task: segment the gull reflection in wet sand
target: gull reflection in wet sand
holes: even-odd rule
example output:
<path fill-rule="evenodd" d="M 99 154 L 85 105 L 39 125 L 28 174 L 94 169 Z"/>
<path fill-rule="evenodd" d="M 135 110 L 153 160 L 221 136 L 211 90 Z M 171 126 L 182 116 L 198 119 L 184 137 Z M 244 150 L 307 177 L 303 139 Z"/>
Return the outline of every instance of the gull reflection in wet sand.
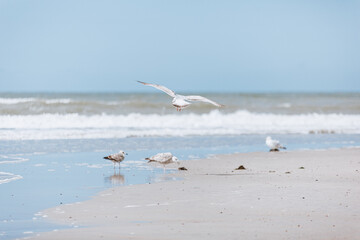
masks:
<path fill-rule="evenodd" d="M 120 185 L 124 184 L 125 180 L 124 174 L 123 176 L 120 172 L 120 171 L 118 172 L 114 171 L 114 172 L 111 176 L 105 177 L 105 182 L 109 182 L 113 185 Z"/>

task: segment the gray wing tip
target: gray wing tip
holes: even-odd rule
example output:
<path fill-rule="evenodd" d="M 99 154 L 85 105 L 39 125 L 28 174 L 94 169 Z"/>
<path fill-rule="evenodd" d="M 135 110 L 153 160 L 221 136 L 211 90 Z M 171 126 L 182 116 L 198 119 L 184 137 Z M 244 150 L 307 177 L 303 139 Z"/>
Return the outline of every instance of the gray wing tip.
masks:
<path fill-rule="evenodd" d="M 146 83 L 147 85 L 147 83 L 140 81 L 136 81 L 138 82 L 145 85 Z"/>

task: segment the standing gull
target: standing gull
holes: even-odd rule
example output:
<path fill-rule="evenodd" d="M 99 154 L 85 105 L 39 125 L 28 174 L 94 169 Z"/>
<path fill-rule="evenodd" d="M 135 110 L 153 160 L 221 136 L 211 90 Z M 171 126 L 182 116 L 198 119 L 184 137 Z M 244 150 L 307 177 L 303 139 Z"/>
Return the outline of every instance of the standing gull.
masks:
<path fill-rule="evenodd" d="M 119 162 L 119 169 L 120 167 L 120 163 L 124 160 L 125 156 L 126 155 L 128 154 L 121 150 L 120 149 L 119 153 L 112 154 L 106 157 L 103 158 L 111 161 L 114 163 L 114 169 L 117 162 L 118 164 Z"/>
<path fill-rule="evenodd" d="M 177 94 L 173 91 L 164 86 L 159 85 L 155 84 L 146 83 L 144 82 L 138 81 L 139 83 L 156 88 L 164 92 L 170 96 L 173 97 L 172 104 L 173 106 L 177 108 L 177 111 L 181 111 L 184 108 L 188 107 L 191 103 L 193 101 L 200 101 L 209 103 L 214 105 L 218 107 L 220 107 L 224 106 L 204 97 L 200 96 L 186 96 Z"/>
<path fill-rule="evenodd" d="M 148 158 L 145 158 L 146 161 L 147 159 L 149 163 L 152 162 L 157 162 L 163 165 L 164 173 L 165 171 L 165 165 L 172 163 L 176 163 L 179 164 L 178 158 L 174 156 L 173 155 L 172 153 L 168 152 L 166 153 L 159 153 L 155 155 Z"/>
<path fill-rule="evenodd" d="M 269 136 L 267 136 L 266 141 L 266 145 L 270 148 L 270 152 L 275 151 L 279 151 L 279 149 L 286 149 L 286 147 L 282 146 L 278 140 L 273 139 Z"/>

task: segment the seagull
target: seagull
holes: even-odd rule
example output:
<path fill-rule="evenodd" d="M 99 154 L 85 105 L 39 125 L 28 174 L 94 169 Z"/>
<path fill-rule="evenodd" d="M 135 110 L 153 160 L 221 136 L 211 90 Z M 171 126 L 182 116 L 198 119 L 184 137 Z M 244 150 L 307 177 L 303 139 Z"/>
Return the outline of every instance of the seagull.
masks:
<path fill-rule="evenodd" d="M 173 97 L 172 104 L 173 106 L 177 108 L 177 111 L 180 111 L 190 105 L 192 101 L 200 101 L 209 103 L 214 105 L 218 107 L 223 107 L 224 105 L 215 102 L 211 100 L 201 96 L 186 96 L 177 94 L 173 91 L 164 86 L 138 81 L 140 83 L 144 85 L 151 86 L 160 90 L 164 92 L 170 96 Z"/>
<path fill-rule="evenodd" d="M 124 160 L 125 156 L 126 155 L 128 154 L 121 150 L 120 149 L 119 153 L 112 154 L 108 156 L 107 156 L 103 158 L 111 161 L 114 163 L 114 169 L 117 162 L 118 164 L 119 162 L 119 169 L 120 167 L 120 163 Z"/>
<path fill-rule="evenodd" d="M 277 151 L 279 151 L 279 149 L 286 149 L 286 147 L 282 146 L 278 140 L 273 139 L 269 136 L 267 136 L 266 141 L 266 145 L 270 148 L 270 152 Z"/>
<path fill-rule="evenodd" d="M 173 155 L 172 153 L 168 152 L 166 153 L 159 153 L 155 155 L 148 158 L 145 158 L 145 160 L 148 160 L 148 163 L 153 162 L 157 162 L 163 165 L 164 171 L 165 173 L 165 165 L 172 163 L 176 163 L 179 164 L 178 158 L 174 156 Z"/>

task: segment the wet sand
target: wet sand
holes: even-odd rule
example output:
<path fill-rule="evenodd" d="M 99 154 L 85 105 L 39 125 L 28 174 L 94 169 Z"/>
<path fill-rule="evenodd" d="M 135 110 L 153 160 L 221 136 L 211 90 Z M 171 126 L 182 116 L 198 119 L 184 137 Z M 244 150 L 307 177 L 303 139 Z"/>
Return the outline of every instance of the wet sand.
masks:
<path fill-rule="evenodd" d="M 359 224 L 360 220 L 360 148 L 349 149 L 263 153 L 250 153 L 214 156 L 208 159 L 184 161 L 179 165 L 186 167 L 189 171 L 180 171 L 174 175 L 182 180 L 112 188 L 102 192 L 89 201 L 59 206 L 42 212 L 52 222 L 71 225 L 70 229 L 38 234 L 30 239 L 175 239 L 356 239 L 360 234 Z M 234 170 L 241 165 L 245 166 L 246 170 Z M 176 164 L 168 167 L 178 167 Z"/>

